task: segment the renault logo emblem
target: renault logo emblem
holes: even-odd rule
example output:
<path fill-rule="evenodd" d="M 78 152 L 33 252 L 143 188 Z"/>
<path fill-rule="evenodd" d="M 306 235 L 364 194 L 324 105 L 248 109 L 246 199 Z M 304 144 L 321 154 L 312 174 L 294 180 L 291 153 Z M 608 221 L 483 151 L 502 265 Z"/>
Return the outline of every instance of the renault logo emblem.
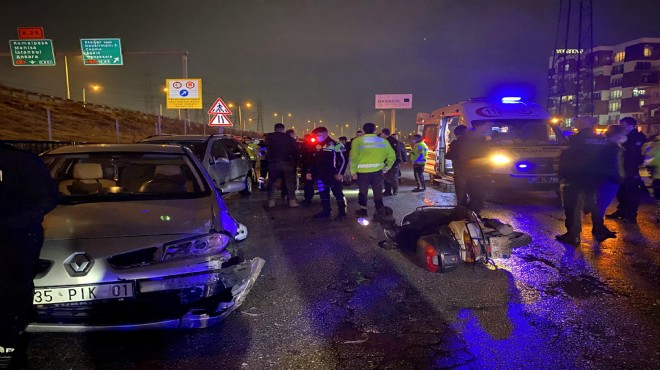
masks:
<path fill-rule="evenodd" d="M 68 274 L 73 277 L 85 276 L 90 270 L 94 263 L 94 261 L 90 258 L 83 252 L 75 252 L 64 261 L 64 266 Z"/>

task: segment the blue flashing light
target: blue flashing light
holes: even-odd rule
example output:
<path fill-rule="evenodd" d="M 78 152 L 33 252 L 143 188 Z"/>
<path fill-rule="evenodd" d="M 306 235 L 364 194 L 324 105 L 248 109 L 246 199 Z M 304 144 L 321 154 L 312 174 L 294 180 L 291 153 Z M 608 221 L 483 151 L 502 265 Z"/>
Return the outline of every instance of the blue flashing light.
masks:
<path fill-rule="evenodd" d="M 534 166 L 534 164 L 526 161 L 520 161 L 522 162 L 517 162 L 515 165 L 516 169 L 521 172 L 530 171 Z"/>
<path fill-rule="evenodd" d="M 503 97 L 501 100 L 503 104 L 513 104 L 518 103 L 521 101 L 521 97 Z"/>

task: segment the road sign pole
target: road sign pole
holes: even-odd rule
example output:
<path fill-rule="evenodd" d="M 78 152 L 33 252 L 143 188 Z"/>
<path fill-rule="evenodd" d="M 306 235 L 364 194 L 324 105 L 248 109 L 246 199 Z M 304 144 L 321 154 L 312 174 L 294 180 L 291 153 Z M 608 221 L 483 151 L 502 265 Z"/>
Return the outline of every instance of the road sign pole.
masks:
<path fill-rule="evenodd" d="M 47 111 L 47 115 L 48 131 L 49 141 L 52 141 L 52 128 L 51 113 L 49 108 L 47 108 L 46 111 Z"/>
<path fill-rule="evenodd" d="M 396 110 L 394 109 L 392 109 L 391 112 L 391 119 L 390 128 L 391 134 L 392 134 L 396 133 L 395 128 L 395 115 Z"/>
<path fill-rule="evenodd" d="M 116 131 L 117 143 L 120 143 L 120 138 L 119 121 L 117 117 L 115 120 Z"/>
<path fill-rule="evenodd" d="M 188 52 L 184 51 L 182 55 L 182 62 L 183 78 L 186 79 L 188 78 L 188 66 L 187 62 L 188 56 Z M 188 110 L 184 108 L 184 134 L 187 134 L 187 128 L 189 123 Z"/>
<path fill-rule="evenodd" d="M 68 62 L 66 54 L 64 57 L 65 67 L 65 73 L 66 85 L 67 99 L 69 100 L 71 99 L 70 90 L 69 76 L 68 67 Z"/>

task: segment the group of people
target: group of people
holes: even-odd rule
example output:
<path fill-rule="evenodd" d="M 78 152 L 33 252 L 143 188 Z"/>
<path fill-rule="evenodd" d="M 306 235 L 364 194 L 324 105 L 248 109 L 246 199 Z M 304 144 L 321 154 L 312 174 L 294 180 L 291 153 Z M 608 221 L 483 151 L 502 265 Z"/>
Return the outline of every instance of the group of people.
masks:
<path fill-rule="evenodd" d="M 604 218 L 618 220 L 628 224 L 636 224 L 639 205 L 640 189 L 643 185 L 639 171 L 644 159 L 642 147 L 646 140 L 645 136 L 637 130 L 637 121 L 631 117 L 623 117 L 617 125 L 609 126 L 604 136 L 597 135 L 594 129 L 597 121 L 591 117 L 578 117 L 575 122 L 579 132 L 569 137 L 568 147 L 562 154 L 560 159 L 559 174 L 564 183 L 564 204 L 566 233 L 556 236 L 559 241 L 576 246 L 580 244 L 580 236 L 582 229 L 581 218 L 583 213 L 591 215 L 592 225 L 592 233 L 595 239 L 600 242 L 609 238 L 616 238 L 616 233 L 608 229 L 604 223 Z M 605 215 L 606 209 L 616 196 L 619 203 L 615 212 Z"/>
<path fill-rule="evenodd" d="M 283 124 L 277 122 L 273 132 L 265 135 L 261 141 L 255 141 L 247 145 L 252 152 L 261 154 L 258 159 L 261 163 L 260 183 L 268 176 L 268 207 L 275 207 L 275 197 L 278 181 L 291 208 L 300 206 L 295 196 L 297 167 L 300 168 L 304 192 L 303 204 L 310 204 L 317 188 L 323 210 L 313 217 L 322 219 L 331 218 L 330 193 L 337 199 L 337 219 L 344 219 L 347 215 L 346 199 L 343 193 L 343 185 L 356 182 L 359 190 L 358 200 L 359 208 L 355 213 L 361 217 L 367 215 L 367 199 L 369 188 L 372 192 L 376 211 L 384 206 L 383 197 L 397 195 L 399 188 L 400 165 L 408 160 L 405 144 L 398 140 L 397 134 L 384 127 L 378 135 L 374 123 L 365 123 L 352 140 L 342 137 L 337 141 L 330 137 L 326 127 L 318 127 L 300 143 L 295 140 L 295 133 L 286 132 Z M 416 135 L 412 149 L 412 160 L 414 164 L 417 188 L 412 191 L 424 191 L 426 187 L 423 172 L 428 150 L 420 135 Z M 256 153 L 252 165 L 256 164 Z"/>

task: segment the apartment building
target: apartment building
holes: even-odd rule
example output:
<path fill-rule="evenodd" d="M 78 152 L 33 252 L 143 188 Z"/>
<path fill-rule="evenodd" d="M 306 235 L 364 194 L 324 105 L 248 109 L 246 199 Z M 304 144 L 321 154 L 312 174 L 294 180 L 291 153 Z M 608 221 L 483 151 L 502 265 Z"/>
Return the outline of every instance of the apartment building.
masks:
<path fill-rule="evenodd" d="M 652 133 L 660 131 L 660 110 L 658 109 L 657 92 L 660 87 L 660 38 L 641 38 L 613 46 L 597 46 L 593 50 L 559 49 L 550 57 L 548 77 L 549 87 L 548 109 L 551 114 L 563 118 L 569 126 L 575 114 L 595 116 L 601 125 L 616 123 L 622 116 L 633 116 L 640 122 L 645 132 Z"/>

